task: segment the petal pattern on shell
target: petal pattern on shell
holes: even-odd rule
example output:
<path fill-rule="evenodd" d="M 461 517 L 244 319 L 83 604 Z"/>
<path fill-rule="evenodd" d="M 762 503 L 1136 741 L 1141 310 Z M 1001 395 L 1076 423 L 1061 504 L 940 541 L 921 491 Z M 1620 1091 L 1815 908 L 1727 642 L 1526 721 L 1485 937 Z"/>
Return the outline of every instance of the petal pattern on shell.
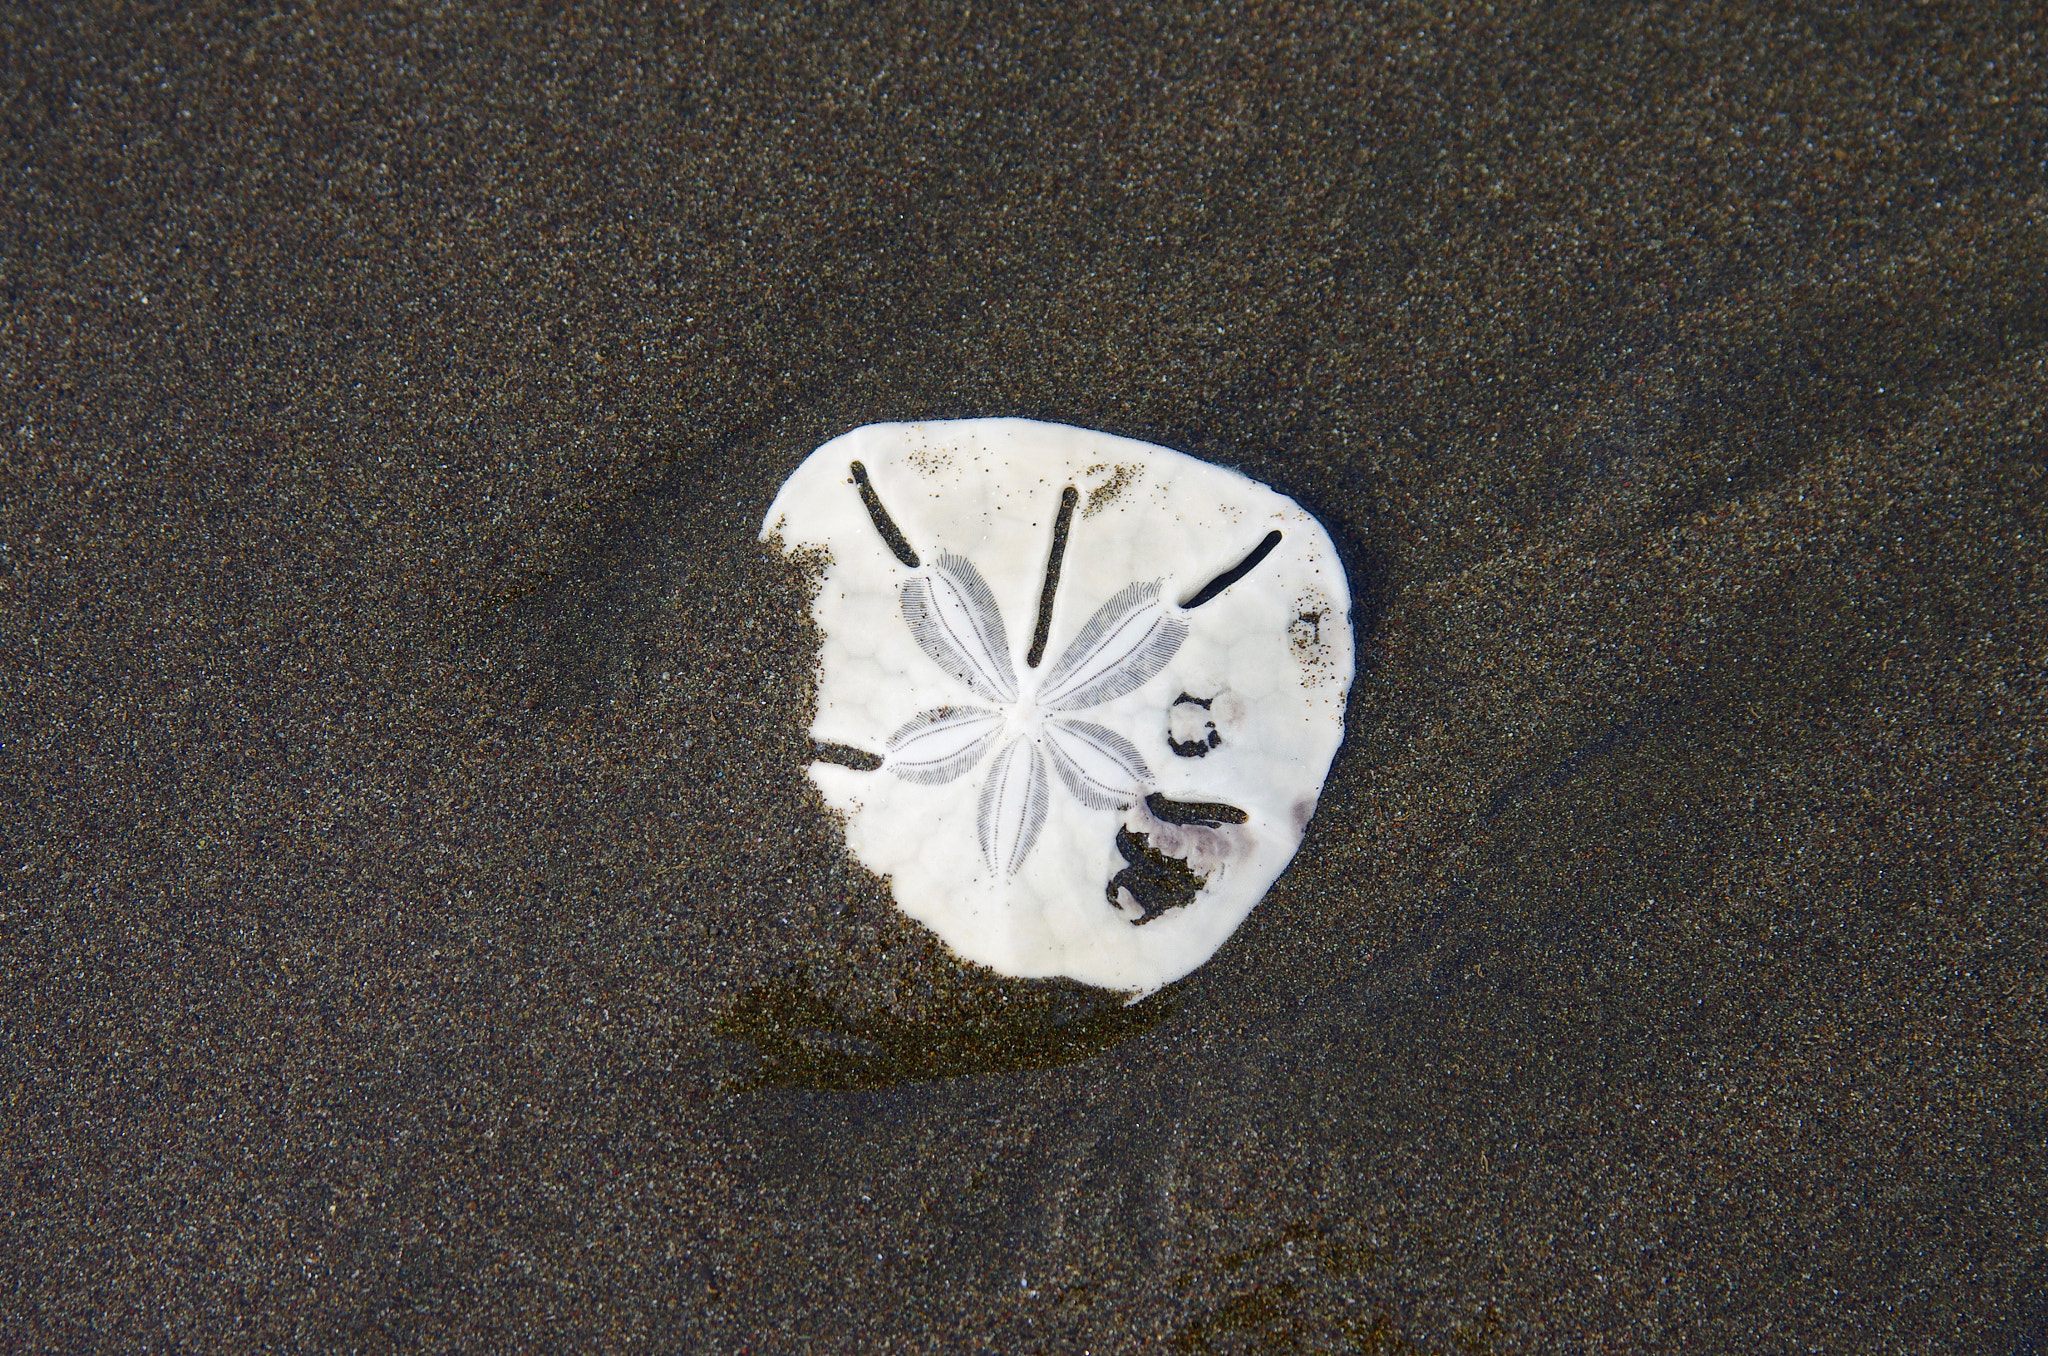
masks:
<path fill-rule="evenodd" d="M 1003 716 L 998 712 L 975 706 L 948 706 L 920 712 L 888 737 L 885 767 L 907 781 L 929 784 L 950 783 L 971 769 L 982 757 L 990 743 L 1003 728 Z"/>
<path fill-rule="evenodd" d="M 1106 702 L 1135 690 L 1156 675 L 1173 657 L 1188 633 L 1187 623 L 1159 602 L 1159 581 L 1130 584 L 1099 607 L 1048 673 L 1037 700 L 1044 706 L 1058 710 L 1076 710 Z"/>
<path fill-rule="evenodd" d="M 984 699 L 1006 703 L 1018 698 L 1015 671 L 999 609 L 985 579 L 967 558 L 942 551 L 930 568 L 902 583 L 899 606 L 917 643 L 932 660 Z"/>
<path fill-rule="evenodd" d="M 992 872 L 1003 879 L 1015 874 L 1030 852 L 1045 821 L 1048 807 L 1048 781 L 1044 757 L 1033 742 L 1013 739 L 996 757 L 979 796 L 978 828 L 982 853 Z"/>
<path fill-rule="evenodd" d="M 1046 744 L 1052 764 L 1076 799 L 1093 808 L 1122 808 L 1143 797 L 1151 783 L 1151 773 L 1138 750 L 1127 738 L 1097 723 L 1071 719 L 1053 719 L 1046 724 Z"/>

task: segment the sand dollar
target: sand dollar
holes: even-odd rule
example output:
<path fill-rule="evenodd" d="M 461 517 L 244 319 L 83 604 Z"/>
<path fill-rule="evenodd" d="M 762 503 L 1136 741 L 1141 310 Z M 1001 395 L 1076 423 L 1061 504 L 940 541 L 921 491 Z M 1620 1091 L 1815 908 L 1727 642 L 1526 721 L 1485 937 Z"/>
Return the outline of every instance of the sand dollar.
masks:
<path fill-rule="evenodd" d="M 1236 472 L 1168 449 L 1069 426 L 1009 418 L 863 426 L 820 447 L 784 482 L 761 531 L 785 551 L 820 550 L 826 563 L 812 610 L 824 640 L 816 669 L 813 782 L 843 820 L 848 851 L 889 884 L 896 905 L 967 959 L 1013 977 L 1066 977 L 1142 997 L 1207 961 L 1265 894 L 1296 852 L 1340 741 L 1354 658 L 1347 581 L 1326 530 L 1290 499 Z"/>

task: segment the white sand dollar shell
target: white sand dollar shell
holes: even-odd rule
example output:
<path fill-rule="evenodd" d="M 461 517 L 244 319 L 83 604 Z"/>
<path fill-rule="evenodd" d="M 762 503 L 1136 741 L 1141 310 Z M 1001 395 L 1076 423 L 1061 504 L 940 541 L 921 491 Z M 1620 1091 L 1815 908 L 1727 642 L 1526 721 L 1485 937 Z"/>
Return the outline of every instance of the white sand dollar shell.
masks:
<path fill-rule="evenodd" d="M 1354 661 L 1347 581 L 1326 530 L 1291 500 L 1233 471 L 1167 449 L 1069 426 L 1012 418 L 865 426 L 823 445 L 789 477 L 768 511 L 761 534 L 789 551 L 822 547 L 828 561 L 813 609 L 822 637 L 813 739 L 868 754 L 860 768 L 819 760 L 808 771 L 829 805 L 843 816 L 849 852 L 890 885 L 895 903 L 965 958 L 1018 978 L 1062 976 L 1142 997 L 1204 963 L 1259 901 L 1296 852 L 1339 743 Z"/>

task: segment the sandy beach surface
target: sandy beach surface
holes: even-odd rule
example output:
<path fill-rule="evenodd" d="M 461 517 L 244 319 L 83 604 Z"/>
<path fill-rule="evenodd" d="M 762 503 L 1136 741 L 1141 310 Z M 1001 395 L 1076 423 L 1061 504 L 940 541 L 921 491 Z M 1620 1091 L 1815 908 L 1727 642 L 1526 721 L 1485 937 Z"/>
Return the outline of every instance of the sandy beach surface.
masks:
<path fill-rule="evenodd" d="M 2034 6 L 761 6 L 125 5 L 20 6 L 5 15 L 0 292 L 0 1350 L 31 1352 L 2033 1353 L 2048 1350 L 2048 556 L 2048 25 Z M 1057 420 L 1157 442 L 1242 469 L 1318 513 L 1346 555 L 1360 660 L 1344 742 L 1299 859 L 1213 962 L 1139 1006 L 1079 986 L 1002 980 L 956 961 L 844 856 L 805 774 L 814 648 L 803 575 L 754 540 L 776 486 L 815 445 L 863 422 L 1001 414 Z"/>

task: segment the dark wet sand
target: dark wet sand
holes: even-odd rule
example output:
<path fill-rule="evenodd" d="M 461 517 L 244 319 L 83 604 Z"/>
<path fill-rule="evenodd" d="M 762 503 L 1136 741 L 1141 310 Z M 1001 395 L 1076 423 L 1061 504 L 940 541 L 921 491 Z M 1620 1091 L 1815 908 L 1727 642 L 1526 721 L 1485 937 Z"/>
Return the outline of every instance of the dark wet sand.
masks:
<path fill-rule="evenodd" d="M 2038 13 L 1978 5 L 1798 17 L 1730 8 L 1202 12 L 1170 19 L 1082 6 L 1024 21 L 992 10 L 608 12 L 560 22 L 332 6 L 263 10 L 101 7 L 7 21 L 0 543 L 0 1349 L 27 1351 L 2040 1352 L 2048 1341 L 2048 935 L 2043 878 L 2048 76 Z M 1361 657 L 1347 740 L 1299 862 L 1212 965 L 1128 1013 L 1084 991 L 995 981 L 956 966 L 838 856 L 802 775 L 808 656 L 799 580 L 753 544 L 760 512 L 805 451 L 860 422 L 1004 412 L 1096 426 L 1235 464 L 1318 511 L 1349 555 Z"/>

